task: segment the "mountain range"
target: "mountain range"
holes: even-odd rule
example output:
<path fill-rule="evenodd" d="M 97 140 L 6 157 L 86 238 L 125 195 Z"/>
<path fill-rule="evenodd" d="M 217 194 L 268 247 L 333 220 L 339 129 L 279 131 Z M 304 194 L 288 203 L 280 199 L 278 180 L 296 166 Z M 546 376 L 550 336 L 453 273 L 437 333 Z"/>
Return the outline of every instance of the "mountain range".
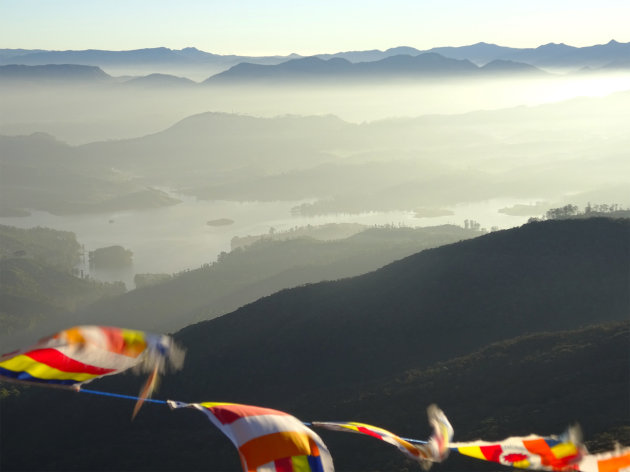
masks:
<path fill-rule="evenodd" d="M 374 61 L 397 55 L 418 55 L 422 53 L 437 53 L 449 58 L 460 59 L 467 59 L 476 64 L 482 65 L 497 59 L 524 62 L 542 67 L 560 64 L 581 67 L 586 65 L 597 67 L 612 62 L 621 56 L 627 57 L 630 52 L 630 43 L 620 43 L 612 39 L 610 43 L 583 47 L 576 47 L 564 44 L 550 43 L 534 48 L 514 48 L 481 42 L 471 45 L 456 47 L 436 47 L 424 50 L 403 46 L 382 50 L 350 51 L 315 55 L 321 59 L 342 58 L 352 62 L 365 62 Z M 227 67 L 243 62 L 266 64 L 280 63 L 290 59 L 302 57 L 296 54 L 285 56 L 247 56 L 214 54 L 191 47 L 178 50 L 160 47 L 123 51 L 91 50 L 70 50 L 64 51 L 9 49 L 0 49 L 0 64 L 22 64 L 27 65 L 66 64 L 70 63 L 92 65 L 135 64 L 142 63 L 157 65 L 166 63 L 179 64 L 187 62 L 199 64 L 208 63 L 220 63 Z"/>
<path fill-rule="evenodd" d="M 377 61 L 354 63 L 342 58 L 321 59 L 315 56 L 306 58 L 290 59 L 279 64 L 268 65 L 245 62 L 238 64 L 203 81 L 201 85 L 232 84 L 239 84 L 247 82 L 261 82 L 274 83 L 311 81 L 319 84 L 326 83 L 337 84 L 342 81 L 419 80 L 417 79 L 492 77 L 498 74 L 506 74 L 536 76 L 547 76 L 545 72 L 531 65 L 503 60 L 496 60 L 480 67 L 467 60 L 451 59 L 435 53 L 424 53 L 416 56 L 402 55 L 391 56 Z M 39 84 L 45 85 L 55 81 L 61 83 L 62 79 L 72 84 L 79 82 L 95 85 L 119 85 L 127 87 L 146 88 L 189 88 L 199 84 L 189 79 L 168 74 L 154 73 L 145 76 L 128 78 L 117 78 L 105 73 L 100 67 L 94 66 L 67 64 L 50 64 L 46 65 L 0 65 L 0 83 Z"/>
<path fill-rule="evenodd" d="M 459 78 L 486 77 L 499 73 L 527 74 L 545 76 L 545 72 L 527 64 L 501 60 L 495 60 L 480 68 L 468 60 L 453 59 L 442 56 L 436 53 L 422 53 L 417 55 L 397 55 L 374 61 L 354 63 L 339 57 L 324 59 L 316 57 L 293 59 L 277 65 L 263 65 L 248 63 L 242 63 L 207 79 L 203 84 L 232 83 L 270 81 L 274 83 L 282 81 L 308 80 L 320 82 L 324 81 L 365 80 L 371 81 L 393 79 Z"/>
<path fill-rule="evenodd" d="M 254 61 L 261 64 L 276 64 L 291 59 L 295 55 L 285 56 L 251 57 L 247 56 L 225 55 L 220 55 L 204 52 L 192 47 L 179 50 L 174 50 L 162 47 L 123 51 L 93 50 L 64 51 L 0 49 L 0 64 L 40 65 L 57 64 L 80 64 L 100 67 L 113 75 L 134 76 L 156 73 L 168 74 L 177 76 L 182 75 L 197 80 L 202 79 L 244 61 Z"/>
<path fill-rule="evenodd" d="M 270 56 L 258 57 L 214 54 L 202 51 L 192 47 L 176 50 L 163 47 L 121 51 L 97 50 L 68 50 L 64 51 L 0 49 L 0 63 L 7 64 L 39 65 L 50 64 L 79 64 L 105 66 L 131 64 L 149 64 L 153 66 L 168 64 L 176 65 L 187 64 L 199 64 L 210 63 L 233 64 L 247 60 L 256 60 L 262 63 L 270 63 L 282 61 L 294 57 L 294 55 L 284 56 Z"/>
<path fill-rule="evenodd" d="M 573 71 L 586 68 L 594 69 L 605 68 L 612 64 L 625 65 L 630 57 L 630 43 L 619 43 L 612 40 L 606 44 L 583 47 L 577 47 L 552 43 L 533 48 L 512 48 L 483 43 L 458 47 L 438 47 L 427 50 L 420 50 L 410 47 L 398 47 L 385 50 L 351 51 L 316 55 L 308 58 L 293 54 L 286 56 L 262 56 L 258 57 L 214 54 L 191 48 L 174 50 L 163 47 L 124 51 L 89 50 L 63 51 L 0 49 L 0 65 L 22 65 L 79 64 L 99 67 L 113 75 L 145 75 L 149 73 L 156 73 L 188 77 L 196 81 L 203 80 L 237 66 L 230 74 L 253 70 L 253 66 L 270 65 L 279 65 L 298 59 L 290 66 L 284 66 L 279 70 L 293 70 L 303 64 L 303 71 L 319 63 L 319 74 L 323 67 L 343 71 L 351 68 L 349 64 L 379 62 L 391 57 L 400 56 L 440 55 L 444 58 L 469 62 L 480 67 L 498 60 L 503 70 L 510 63 L 521 63 L 551 71 Z M 369 72 L 373 66 L 365 65 L 352 70 Z M 322 63 L 315 62 L 314 58 L 321 59 Z M 409 68 L 411 59 L 405 59 Z M 383 67 L 393 64 L 384 62 Z"/>

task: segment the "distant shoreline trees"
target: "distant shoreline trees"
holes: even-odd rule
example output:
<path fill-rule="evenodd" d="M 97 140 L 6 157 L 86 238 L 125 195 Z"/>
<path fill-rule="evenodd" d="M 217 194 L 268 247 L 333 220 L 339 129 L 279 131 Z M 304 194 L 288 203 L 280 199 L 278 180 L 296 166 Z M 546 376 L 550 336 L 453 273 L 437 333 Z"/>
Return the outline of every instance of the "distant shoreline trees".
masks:
<path fill-rule="evenodd" d="M 528 221 L 528 223 L 545 220 L 556 220 L 572 218 L 585 218 L 602 216 L 607 217 L 611 217 L 626 218 L 630 217 L 630 208 L 623 208 L 617 203 L 609 204 L 596 204 L 592 205 L 589 201 L 582 212 L 577 205 L 569 204 L 562 207 L 549 209 L 542 218 L 531 217 Z"/>
<path fill-rule="evenodd" d="M 112 269 L 126 267 L 133 264 L 133 255 L 132 251 L 126 249 L 121 246 L 116 245 L 103 248 L 99 248 L 89 252 L 89 267 L 95 269 Z"/>

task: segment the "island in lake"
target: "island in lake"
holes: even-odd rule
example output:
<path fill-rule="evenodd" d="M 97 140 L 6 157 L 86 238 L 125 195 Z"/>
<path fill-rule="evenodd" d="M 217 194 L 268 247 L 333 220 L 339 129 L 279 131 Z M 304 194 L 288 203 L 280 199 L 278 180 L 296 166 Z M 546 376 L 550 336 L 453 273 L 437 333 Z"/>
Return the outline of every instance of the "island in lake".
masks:
<path fill-rule="evenodd" d="M 225 226 L 232 225 L 235 221 L 227 218 L 218 218 L 220 219 L 216 219 L 207 221 L 207 225 L 210 226 Z"/>

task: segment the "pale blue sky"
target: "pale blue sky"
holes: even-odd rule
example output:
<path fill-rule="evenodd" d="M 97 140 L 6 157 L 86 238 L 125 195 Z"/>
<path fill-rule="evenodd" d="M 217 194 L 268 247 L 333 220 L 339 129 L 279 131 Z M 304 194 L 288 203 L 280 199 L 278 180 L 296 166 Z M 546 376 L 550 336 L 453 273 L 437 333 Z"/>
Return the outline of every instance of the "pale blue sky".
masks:
<path fill-rule="evenodd" d="M 191 46 L 213 53 L 260 55 L 298 53 L 303 55 L 353 50 L 382 49 L 403 45 L 424 49 L 439 46 L 460 46 L 483 41 L 511 47 L 535 47 L 552 41 L 581 46 L 605 43 L 612 39 L 630 43 L 630 0 L 528 0 L 524 1 L 502 0 L 269 0 L 0 0 L 0 48 L 53 49 L 96 49 L 123 50 L 163 46 L 175 49 Z"/>

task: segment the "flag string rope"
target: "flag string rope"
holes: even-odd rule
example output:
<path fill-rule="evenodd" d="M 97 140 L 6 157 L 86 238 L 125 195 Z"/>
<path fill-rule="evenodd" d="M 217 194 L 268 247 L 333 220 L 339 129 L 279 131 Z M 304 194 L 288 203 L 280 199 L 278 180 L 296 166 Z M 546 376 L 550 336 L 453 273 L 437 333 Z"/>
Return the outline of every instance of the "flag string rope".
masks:
<path fill-rule="evenodd" d="M 131 395 L 120 394 L 89 389 L 80 388 L 77 393 L 86 393 L 105 396 L 125 399 L 132 400 L 139 400 L 139 397 Z M 159 404 L 168 404 L 168 402 L 164 400 L 155 399 L 149 398 L 145 398 L 144 401 Z M 411 438 L 401 438 L 411 443 L 424 444 L 428 442 Z M 305 426 L 311 427 L 313 423 L 307 422 L 302 422 Z"/>
<path fill-rule="evenodd" d="M 120 394 L 89 389 L 84 389 L 82 388 L 77 391 L 80 393 L 86 393 L 99 395 L 120 398 L 132 400 L 139 400 L 140 398 L 136 396 Z M 145 398 L 144 401 L 147 402 L 162 404 L 167 404 L 167 402 L 163 400 L 154 399 L 150 398 Z"/>

